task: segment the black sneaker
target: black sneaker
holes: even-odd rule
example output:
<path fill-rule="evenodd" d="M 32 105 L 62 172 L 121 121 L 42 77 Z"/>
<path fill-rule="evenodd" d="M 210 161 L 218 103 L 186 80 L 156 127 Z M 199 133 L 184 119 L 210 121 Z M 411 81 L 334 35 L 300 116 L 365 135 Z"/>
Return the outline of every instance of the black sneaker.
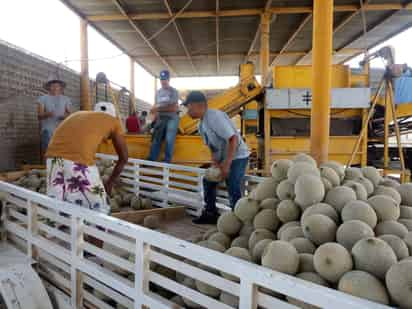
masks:
<path fill-rule="evenodd" d="M 213 213 L 202 212 L 201 216 L 192 220 L 193 223 L 196 224 L 215 224 L 217 223 L 218 215 L 219 214 Z"/>

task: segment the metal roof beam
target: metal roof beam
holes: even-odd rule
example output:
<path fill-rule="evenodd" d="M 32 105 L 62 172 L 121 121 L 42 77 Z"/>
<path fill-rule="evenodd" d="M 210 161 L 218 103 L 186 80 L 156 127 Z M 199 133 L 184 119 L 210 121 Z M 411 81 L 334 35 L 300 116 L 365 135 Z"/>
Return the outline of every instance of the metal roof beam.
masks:
<path fill-rule="evenodd" d="M 216 53 L 209 53 L 207 54 L 192 54 L 192 58 L 196 60 L 214 59 L 217 57 Z M 174 61 L 181 61 L 187 59 L 186 55 L 163 55 L 163 59 Z M 220 59 L 225 58 L 243 57 L 246 55 L 243 53 L 230 53 L 224 54 L 220 53 L 219 56 Z M 302 56 L 308 53 L 305 51 L 286 51 L 281 54 L 287 56 Z M 157 59 L 156 55 L 144 55 L 134 56 L 134 59 L 139 60 L 146 60 Z M 340 54 L 347 54 L 358 53 L 363 51 L 363 49 L 344 49 L 339 51 Z M 281 53 L 277 52 L 271 52 L 270 55 L 271 58 L 278 56 Z M 256 57 L 260 54 L 257 52 L 252 52 L 250 57 Z"/>
<path fill-rule="evenodd" d="M 340 51 L 348 48 L 348 46 L 352 44 L 354 42 L 362 38 L 370 32 L 374 30 L 391 18 L 394 15 L 400 11 L 404 9 L 408 9 L 412 8 L 412 1 L 408 1 L 407 5 L 406 3 L 401 5 L 401 9 L 399 9 L 390 13 L 371 26 L 367 29 L 366 33 L 363 32 L 363 31 L 354 38 L 349 42 L 345 44 L 342 48 L 338 49 L 338 51 Z M 361 52 L 357 52 L 346 58 L 342 61 L 339 63 L 344 63 L 361 54 L 366 50 L 364 48 Z M 365 48 L 369 49 L 372 47 L 377 45 L 382 42 L 377 43 L 372 46 L 365 46 Z"/>
<path fill-rule="evenodd" d="M 300 32 L 304 27 L 312 18 L 312 13 L 310 13 L 303 19 L 297 28 L 292 34 L 279 52 L 278 54 L 273 60 L 270 66 L 273 67 L 271 66 L 275 65 L 277 59 L 283 54 L 284 54 L 287 49 L 291 44 Z"/>
<path fill-rule="evenodd" d="M 125 9 L 119 0 L 112 0 L 112 1 L 116 6 L 121 13 L 127 20 L 132 27 L 140 37 L 149 47 L 157 57 L 169 70 L 169 71 L 175 75 L 177 75 L 175 71 L 170 65 L 160 54 L 150 41 L 149 41 L 145 35 L 141 30 L 135 23 L 128 15 Z"/>
<path fill-rule="evenodd" d="M 247 54 L 245 58 L 244 62 L 247 62 L 248 61 L 250 56 L 254 49 L 257 41 L 260 35 L 261 25 L 261 23 L 259 22 L 255 35 L 252 41 Z M 269 10 L 272 4 L 273 0 L 267 0 L 264 10 L 267 11 Z M 276 15 L 274 15 L 275 20 L 276 19 Z M 273 22 L 274 20 L 270 21 Z"/>
<path fill-rule="evenodd" d="M 362 8 L 359 7 L 357 10 L 351 13 L 335 27 L 333 31 L 333 35 L 334 35 L 339 31 L 347 24 L 357 15 L 361 12 Z M 305 55 L 299 59 L 298 60 L 296 63 L 296 65 L 298 65 L 302 63 L 306 58 L 311 56 L 312 52 L 312 50 Z M 369 6 L 369 0 L 364 0 L 363 8 L 365 11 L 365 8 Z"/>
<path fill-rule="evenodd" d="M 177 16 L 174 15 L 175 18 L 207 18 L 219 16 L 219 17 L 250 16 L 259 15 L 263 13 L 265 9 L 263 8 L 251 8 L 247 9 L 223 10 L 215 11 L 217 10 L 201 11 L 187 11 L 183 12 Z M 105 21 L 128 20 L 129 18 L 133 20 L 150 20 L 169 19 L 171 16 L 166 12 L 154 12 L 152 13 L 132 13 L 127 16 L 120 14 L 94 15 L 86 16 L 89 21 Z M 294 7 L 287 6 L 289 7 L 271 7 L 267 10 L 272 14 L 311 14 L 313 10 L 312 6 L 298 6 Z M 368 4 L 364 6 L 364 11 L 373 11 L 412 10 L 412 4 L 405 5 L 393 3 L 381 4 Z M 333 8 L 335 12 L 355 12 L 359 10 L 359 5 L 337 5 Z"/>
<path fill-rule="evenodd" d="M 181 44 L 184 51 L 187 57 L 187 58 L 191 64 L 194 74 L 198 74 L 198 72 L 194 64 L 191 56 L 188 50 L 184 40 L 180 29 L 176 21 L 174 19 L 173 24 L 174 26 Z M 174 15 L 170 7 L 168 0 L 164 0 L 164 3 L 166 7 L 171 18 L 173 18 L 173 14 Z"/>

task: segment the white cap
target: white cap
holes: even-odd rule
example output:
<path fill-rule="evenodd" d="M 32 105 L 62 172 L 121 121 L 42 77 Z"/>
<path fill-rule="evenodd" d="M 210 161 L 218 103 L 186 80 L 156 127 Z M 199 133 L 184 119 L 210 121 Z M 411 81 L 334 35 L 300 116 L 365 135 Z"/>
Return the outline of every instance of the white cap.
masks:
<path fill-rule="evenodd" d="M 107 114 L 111 116 L 116 118 L 116 112 L 115 107 L 112 103 L 108 102 L 98 102 L 94 107 L 94 111 L 98 112 L 102 112 Z"/>

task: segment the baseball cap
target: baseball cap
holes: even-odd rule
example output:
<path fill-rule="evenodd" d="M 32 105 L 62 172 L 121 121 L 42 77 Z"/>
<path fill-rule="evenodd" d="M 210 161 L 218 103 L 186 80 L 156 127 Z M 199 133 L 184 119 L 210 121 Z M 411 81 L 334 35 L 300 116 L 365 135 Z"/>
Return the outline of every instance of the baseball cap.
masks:
<path fill-rule="evenodd" d="M 207 102 L 207 100 L 204 94 L 200 91 L 191 91 L 186 98 L 186 100 L 181 104 L 185 106 L 186 106 L 191 103 L 202 103 Z"/>
<path fill-rule="evenodd" d="M 168 70 L 162 70 L 159 75 L 160 76 L 160 80 L 169 80 L 170 78 L 170 74 Z"/>
<path fill-rule="evenodd" d="M 98 112 L 102 112 L 107 114 L 111 116 L 116 118 L 116 111 L 114 105 L 110 102 L 98 102 L 94 107 L 94 111 Z"/>

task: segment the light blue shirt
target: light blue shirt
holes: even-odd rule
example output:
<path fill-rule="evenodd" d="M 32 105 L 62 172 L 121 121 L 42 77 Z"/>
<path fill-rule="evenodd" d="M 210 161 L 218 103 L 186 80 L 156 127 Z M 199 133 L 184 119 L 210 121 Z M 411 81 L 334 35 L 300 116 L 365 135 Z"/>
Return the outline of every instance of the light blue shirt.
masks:
<path fill-rule="evenodd" d="M 53 133 L 62 120 L 58 118 L 64 117 L 66 109 L 69 110 L 71 109 L 71 103 L 70 99 L 66 96 L 62 95 L 54 96 L 49 95 L 45 95 L 38 98 L 38 103 L 44 107 L 44 112 L 52 112 L 55 116 L 41 120 L 41 131 L 47 131 Z"/>
<path fill-rule="evenodd" d="M 223 162 L 226 159 L 228 150 L 229 139 L 235 134 L 238 138 L 238 144 L 234 158 L 235 159 L 247 158 L 250 153 L 246 144 L 243 140 L 235 126 L 226 113 L 218 110 L 208 109 L 199 123 L 199 133 L 202 137 L 205 143 L 210 149 L 215 160 L 219 162 Z"/>

